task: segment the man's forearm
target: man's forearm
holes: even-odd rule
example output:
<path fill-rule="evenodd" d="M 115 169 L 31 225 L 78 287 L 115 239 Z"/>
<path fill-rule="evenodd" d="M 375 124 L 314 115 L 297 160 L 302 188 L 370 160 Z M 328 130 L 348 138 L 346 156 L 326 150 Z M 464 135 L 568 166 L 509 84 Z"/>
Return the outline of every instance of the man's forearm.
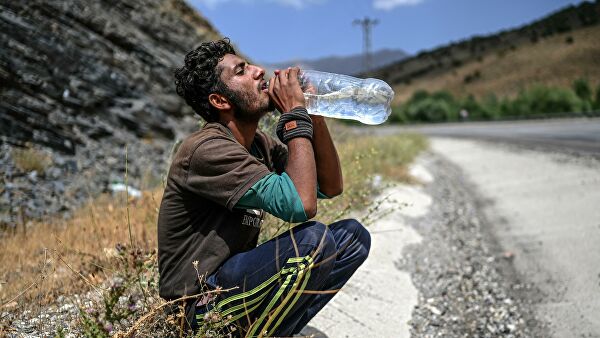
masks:
<path fill-rule="evenodd" d="M 320 191 L 329 197 L 333 197 L 342 193 L 343 189 L 343 177 L 338 155 L 324 118 L 319 116 L 311 116 L 313 123 L 313 146 L 315 157 L 317 176 Z"/>
<path fill-rule="evenodd" d="M 306 138 L 297 137 L 288 142 L 288 160 L 286 172 L 293 182 L 296 189 L 302 201 L 306 215 L 310 220 L 316 213 L 316 194 L 317 174 L 315 166 L 315 155 L 310 140 Z"/>

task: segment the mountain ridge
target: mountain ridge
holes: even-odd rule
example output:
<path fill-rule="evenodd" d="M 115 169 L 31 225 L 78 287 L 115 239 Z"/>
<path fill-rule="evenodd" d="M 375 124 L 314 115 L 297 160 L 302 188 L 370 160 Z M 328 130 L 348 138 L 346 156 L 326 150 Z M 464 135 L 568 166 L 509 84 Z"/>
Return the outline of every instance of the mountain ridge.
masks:
<path fill-rule="evenodd" d="M 327 72 L 351 75 L 356 75 L 362 72 L 364 68 L 364 59 L 363 54 L 353 54 L 355 55 L 339 56 L 335 55 L 311 59 L 304 59 L 292 60 L 276 63 L 260 63 L 270 71 L 283 68 L 294 65 L 298 65 L 302 68 L 317 70 Z M 410 56 L 407 52 L 399 49 L 382 49 L 372 53 L 371 57 L 373 68 L 379 68 Z"/>

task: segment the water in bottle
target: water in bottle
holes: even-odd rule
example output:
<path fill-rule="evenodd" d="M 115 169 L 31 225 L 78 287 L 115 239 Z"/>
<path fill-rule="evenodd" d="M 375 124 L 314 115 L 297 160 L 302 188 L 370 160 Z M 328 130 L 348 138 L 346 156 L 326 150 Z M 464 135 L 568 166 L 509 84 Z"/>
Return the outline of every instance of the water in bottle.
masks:
<path fill-rule="evenodd" d="M 307 110 L 311 114 L 335 118 L 356 120 L 366 124 L 380 124 L 386 121 L 391 113 L 390 105 L 394 95 L 392 88 L 384 81 L 370 78 L 361 79 L 345 75 L 309 70 L 302 70 L 299 76 L 300 84 L 304 92 Z M 307 90 L 310 86 L 313 90 Z"/>

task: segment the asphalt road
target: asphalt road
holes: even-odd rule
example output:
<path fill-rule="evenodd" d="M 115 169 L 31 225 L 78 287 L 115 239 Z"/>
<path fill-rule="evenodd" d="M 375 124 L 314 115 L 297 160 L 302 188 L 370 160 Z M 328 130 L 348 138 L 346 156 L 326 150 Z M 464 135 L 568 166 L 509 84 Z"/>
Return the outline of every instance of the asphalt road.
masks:
<path fill-rule="evenodd" d="M 500 122 L 475 122 L 440 124 L 432 125 L 402 126 L 368 127 L 361 130 L 380 135 L 391 134 L 406 131 L 416 131 L 429 136 L 434 136 L 458 138 L 466 138 L 493 141 L 500 141 L 543 150 L 557 151 L 580 155 L 590 155 L 600 159 L 600 118 L 582 118 L 580 119 L 566 119 Z"/>

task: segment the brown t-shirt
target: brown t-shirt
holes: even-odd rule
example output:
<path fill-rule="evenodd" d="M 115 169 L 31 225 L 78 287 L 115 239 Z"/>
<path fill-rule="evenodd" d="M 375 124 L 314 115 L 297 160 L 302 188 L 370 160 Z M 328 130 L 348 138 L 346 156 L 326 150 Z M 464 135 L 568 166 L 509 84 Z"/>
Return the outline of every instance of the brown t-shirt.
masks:
<path fill-rule="evenodd" d="M 208 123 L 200 130 L 184 140 L 176 154 L 170 168 L 158 218 L 158 251 L 160 278 L 159 289 L 160 296 L 166 299 L 175 299 L 185 295 L 191 295 L 201 292 L 197 274 L 191 262 L 198 261 L 198 270 L 201 275 L 209 276 L 231 255 L 251 249 L 256 246 L 263 211 L 234 209 L 237 202 L 256 182 L 273 171 L 273 155 L 281 151 L 281 145 L 272 138 L 259 131 L 256 134 L 253 146 L 257 156 L 251 155 L 246 148 L 237 141 L 226 127 L 218 123 Z"/>

